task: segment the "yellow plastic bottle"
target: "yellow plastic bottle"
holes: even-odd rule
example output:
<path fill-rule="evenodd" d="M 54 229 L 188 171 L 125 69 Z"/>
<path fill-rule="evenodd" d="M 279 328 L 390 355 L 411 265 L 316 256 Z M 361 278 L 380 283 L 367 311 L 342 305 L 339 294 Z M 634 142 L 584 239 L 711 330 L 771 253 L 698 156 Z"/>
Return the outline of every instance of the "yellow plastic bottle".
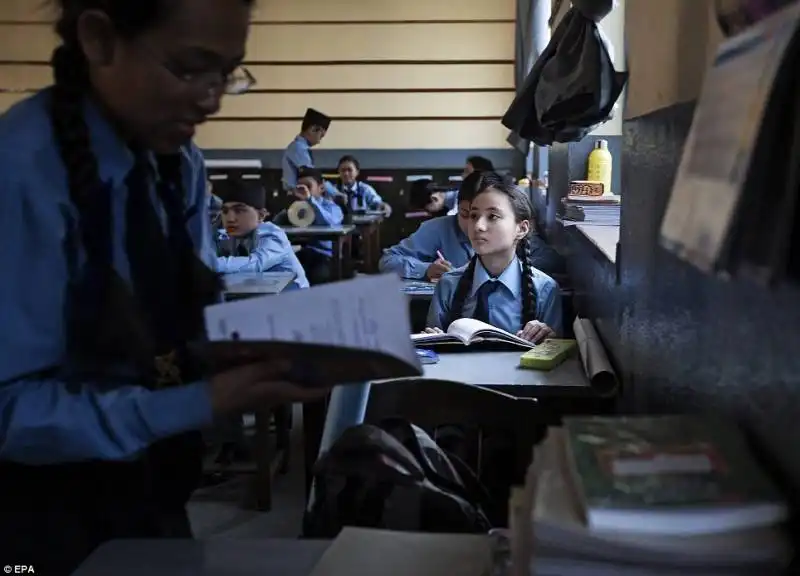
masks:
<path fill-rule="evenodd" d="M 603 182 L 604 194 L 607 195 L 612 193 L 611 189 L 613 162 L 612 156 L 608 148 L 608 143 L 605 139 L 600 139 L 595 142 L 595 147 L 589 155 L 587 165 L 587 181 Z"/>

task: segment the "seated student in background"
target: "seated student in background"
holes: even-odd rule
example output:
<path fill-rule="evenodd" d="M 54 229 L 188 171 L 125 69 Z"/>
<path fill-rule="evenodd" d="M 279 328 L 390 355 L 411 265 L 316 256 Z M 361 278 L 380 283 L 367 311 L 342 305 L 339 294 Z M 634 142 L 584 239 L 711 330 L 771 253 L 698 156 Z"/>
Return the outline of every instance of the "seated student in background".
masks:
<path fill-rule="evenodd" d="M 321 172 L 312 167 L 299 167 L 297 183 L 293 193 L 296 199 L 309 202 L 315 211 L 315 219 L 312 226 L 340 226 L 343 221 L 343 213 L 340 207 L 330 198 L 323 193 L 323 180 Z M 333 244 L 331 240 L 314 240 L 306 243 L 302 250 L 297 253 L 297 257 L 305 270 L 309 281 L 311 285 L 321 284 L 329 281 L 331 277 L 331 264 Z M 291 225 L 288 219 L 287 211 L 283 210 L 272 221 L 279 226 L 287 226 Z"/>
<path fill-rule="evenodd" d="M 404 278 L 436 281 L 446 272 L 467 263 L 474 254 L 466 232 L 469 221 L 470 204 L 477 180 L 477 175 L 469 177 L 462 182 L 459 192 L 458 201 L 459 212 L 455 215 L 438 217 L 423 222 L 416 231 L 396 245 L 386 249 L 379 262 L 380 272 L 395 272 Z M 424 205 L 419 199 L 412 196 L 411 201 Z M 419 186 L 420 193 L 428 189 Z"/>
<path fill-rule="evenodd" d="M 352 211 L 380 210 L 389 215 L 392 208 L 384 201 L 374 188 L 367 183 L 359 181 L 360 166 L 358 161 L 354 156 L 346 155 L 339 160 L 337 168 L 341 181 L 340 192 L 346 195 L 348 207 Z"/>
<path fill-rule="evenodd" d="M 327 133 L 332 120 L 324 114 L 314 109 L 308 108 L 303 119 L 300 132 L 285 150 L 282 159 L 282 181 L 285 191 L 292 192 L 297 184 L 299 167 L 305 167 L 316 168 L 313 155 L 312 148 L 320 143 Z M 325 194 L 334 197 L 340 194 L 330 182 L 323 182 Z"/>
<path fill-rule="evenodd" d="M 479 178 L 469 212 L 469 238 L 476 253 L 467 266 L 444 274 L 436 287 L 429 312 L 426 332 L 441 332 L 455 320 L 465 317 L 477 319 L 507 331 L 532 342 L 538 342 L 561 333 L 563 320 L 560 293 L 557 282 L 533 266 L 529 239 L 532 229 L 533 211 L 528 197 L 515 186 L 509 186 L 499 174 L 492 172 L 475 173 Z"/>
<path fill-rule="evenodd" d="M 217 271 L 224 274 L 247 272 L 292 272 L 297 275 L 293 282 L 294 288 L 308 288 L 309 284 L 304 270 L 293 250 L 284 230 L 272 223 L 264 222 L 267 212 L 265 208 L 266 191 L 259 182 L 234 179 L 229 179 L 217 182 L 215 190 L 222 200 L 222 228 L 218 230 L 216 241 L 217 253 Z"/>
<path fill-rule="evenodd" d="M 467 158 L 462 175 L 462 180 L 474 172 L 489 171 L 494 171 L 493 163 L 489 159 L 479 156 L 471 156 Z M 458 210 L 457 205 L 458 190 L 453 190 L 446 192 L 439 192 L 437 197 L 432 200 L 436 203 L 441 203 L 441 207 L 434 203 L 434 207 L 444 211 L 449 215 L 455 214 Z"/>

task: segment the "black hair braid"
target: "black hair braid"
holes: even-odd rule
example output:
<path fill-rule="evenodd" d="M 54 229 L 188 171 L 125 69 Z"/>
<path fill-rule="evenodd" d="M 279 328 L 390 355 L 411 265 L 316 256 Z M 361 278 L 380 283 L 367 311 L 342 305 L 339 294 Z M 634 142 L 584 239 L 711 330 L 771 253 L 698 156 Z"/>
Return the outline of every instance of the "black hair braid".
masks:
<path fill-rule="evenodd" d="M 84 117 L 84 105 L 89 82 L 87 62 L 78 48 L 62 45 L 54 51 L 52 60 L 55 82 L 51 97 L 51 120 L 62 160 L 66 168 L 69 190 L 72 201 L 85 217 L 92 220 L 91 225 L 81 226 L 87 244 L 86 249 L 96 256 L 106 252 L 100 262 L 111 264 L 111 250 L 107 242 L 101 242 L 100 231 L 104 227 L 103 222 L 107 222 L 110 239 L 110 221 L 107 214 L 96 214 L 103 202 L 102 185 L 99 175 L 98 163 L 91 144 L 89 129 Z M 92 211 L 99 218 L 92 218 Z"/>
<path fill-rule="evenodd" d="M 535 286 L 534 277 L 534 267 L 532 263 L 532 250 L 529 236 L 519 241 L 517 248 L 517 255 L 522 265 L 521 285 L 522 297 L 522 328 L 529 322 L 538 319 L 537 309 L 538 307 L 538 294 Z"/>
<path fill-rule="evenodd" d="M 472 286 L 475 269 L 478 256 L 474 255 L 469 262 L 455 289 L 447 319 L 447 326 L 442 327 L 445 329 L 454 321 L 462 317 L 462 311 L 468 295 Z"/>
<path fill-rule="evenodd" d="M 78 212 L 77 226 L 87 257 L 87 289 L 77 289 L 75 285 L 79 278 L 72 278 L 70 291 L 78 298 L 93 301 L 96 305 L 84 307 L 86 316 L 77 323 L 82 327 L 80 340 L 88 344 L 93 341 L 98 348 L 105 343 L 100 327 L 104 321 L 103 316 L 104 304 L 97 306 L 108 298 L 111 278 L 108 272 L 112 265 L 112 226 L 110 194 L 106 193 L 100 180 L 98 163 L 92 148 L 89 129 L 84 116 L 84 106 L 89 83 L 88 65 L 78 45 L 65 44 L 55 50 L 52 59 L 55 83 L 51 93 L 50 114 L 54 135 L 66 172 L 70 197 Z"/>

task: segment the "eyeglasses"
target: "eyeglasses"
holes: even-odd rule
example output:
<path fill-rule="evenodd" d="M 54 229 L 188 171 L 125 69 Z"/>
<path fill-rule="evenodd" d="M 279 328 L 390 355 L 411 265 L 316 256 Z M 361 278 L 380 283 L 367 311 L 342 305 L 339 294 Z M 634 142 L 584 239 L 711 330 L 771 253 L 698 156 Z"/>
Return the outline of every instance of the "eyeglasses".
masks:
<path fill-rule="evenodd" d="M 204 93 L 221 88 L 225 95 L 240 95 L 248 92 L 256 83 L 255 77 L 243 66 L 237 67 L 233 72 L 226 74 L 214 71 L 200 72 L 185 72 L 176 70 L 166 64 L 161 64 L 182 82 L 188 85 L 190 89 L 199 93 Z"/>
<path fill-rule="evenodd" d="M 199 94 L 206 94 L 211 91 L 221 89 L 225 95 L 240 95 L 249 91 L 257 82 L 254 76 L 244 66 L 239 66 L 229 73 L 214 70 L 196 71 L 187 70 L 175 64 L 164 62 L 150 47 L 140 43 L 140 47 L 163 68 L 180 81 Z"/>

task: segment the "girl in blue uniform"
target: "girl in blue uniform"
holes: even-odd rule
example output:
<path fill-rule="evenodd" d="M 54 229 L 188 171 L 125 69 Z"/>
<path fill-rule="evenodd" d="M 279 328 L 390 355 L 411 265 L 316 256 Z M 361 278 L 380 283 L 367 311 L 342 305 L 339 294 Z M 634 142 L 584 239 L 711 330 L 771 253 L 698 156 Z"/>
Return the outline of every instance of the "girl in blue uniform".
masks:
<path fill-rule="evenodd" d="M 428 315 L 428 332 L 440 332 L 448 327 L 453 321 L 463 317 L 475 318 L 534 342 L 560 334 L 563 321 L 559 287 L 553 279 L 534 267 L 529 239 L 533 231 L 532 210 L 529 198 L 515 186 L 507 184 L 498 173 L 482 171 L 479 175 L 470 207 L 468 233 L 475 254 L 465 267 L 445 273 L 437 285 Z"/>
<path fill-rule="evenodd" d="M 348 206 L 351 211 L 383 211 L 388 217 L 391 213 L 391 206 L 386 203 L 373 187 L 366 183 L 358 180 L 360 165 L 357 159 L 351 155 L 345 155 L 339 160 L 337 168 L 341 182 L 340 191 L 348 198 Z"/>
<path fill-rule="evenodd" d="M 34 565 L 39 574 L 68 575 L 102 542 L 120 538 L 190 537 L 185 505 L 201 474 L 203 445 L 199 431 L 217 418 L 320 395 L 281 381 L 285 366 L 250 365 L 204 379 L 186 351 L 189 341 L 203 337 L 203 307 L 218 300 L 219 280 L 211 270 L 214 260 L 203 158 L 191 141 L 196 126 L 218 111 L 223 93 L 244 89 L 237 68 L 243 58 L 252 2 L 248 0 L 61 0 L 56 30 L 62 42 L 53 55 L 55 85 L 19 103 L 0 117 L 0 226 L 7 242 L 0 288 L 0 482 L 0 549 L 9 563 Z"/>

